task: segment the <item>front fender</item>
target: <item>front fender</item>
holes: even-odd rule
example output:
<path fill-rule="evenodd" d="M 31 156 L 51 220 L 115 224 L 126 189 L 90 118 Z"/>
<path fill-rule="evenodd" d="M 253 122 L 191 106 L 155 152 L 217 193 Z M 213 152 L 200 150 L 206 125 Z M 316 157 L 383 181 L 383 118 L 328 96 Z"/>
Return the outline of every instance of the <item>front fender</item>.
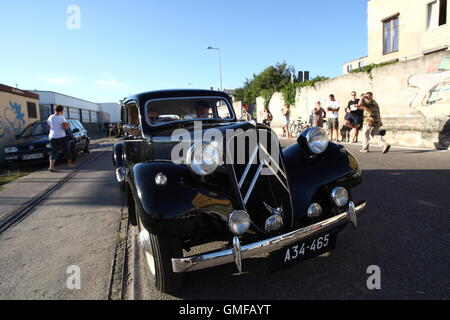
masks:
<path fill-rule="evenodd" d="M 306 218 L 306 213 L 310 204 L 317 200 L 317 195 L 324 195 L 328 196 L 328 191 L 332 188 L 338 185 L 349 189 L 361 183 L 361 171 L 358 162 L 355 157 L 348 152 L 343 146 L 330 143 L 326 151 L 314 159 L 309 158 L 307 152 L 299 144 L 295 144 L 283 150 L 283 156 L 291 194 L 294 216 L 294 220 L 298 223 Z"/>
<path fill-rule="evenodd" d="M 112 158 L 113 164 L 115 168 L 124 167 L 125 162 L 124 159 L 124 144 L 122 143 L 115 143 L 113 146 L 113 151 Z"/>
<path fill-rule="evenodd" d="M 134 197 L 137 201 L 143 215 L 141 218 L 145 226 L 154 233 L 158 233 L 163 229 L 165 225 L 196 215 L 201 215 L 204 213 L 211 213 L 217 216 L 226 217 L 233 209 L 232 201 L 226 196 L 213 193 L 209 187 L 202 182 L 200 178 L 194 177 L 187 167 L 169 162 L 148 162 L 137 164 L 131 167 L 127 179 Z M 162 173 L 167 176 L 168 183 L 164 186 L 157 185 L 155 181 L 155 177 L 158 173 Z"/>

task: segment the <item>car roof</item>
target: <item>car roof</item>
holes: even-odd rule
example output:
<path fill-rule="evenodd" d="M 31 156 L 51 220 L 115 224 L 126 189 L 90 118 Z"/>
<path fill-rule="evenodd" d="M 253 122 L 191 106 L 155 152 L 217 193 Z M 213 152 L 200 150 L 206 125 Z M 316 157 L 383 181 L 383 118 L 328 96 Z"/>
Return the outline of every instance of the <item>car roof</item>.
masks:
<path fill-rule="evenodd" d="M 173 89 L 169 90 L 162 90 L 145 92 L 133 95 L 129 97 L 124 100 L 124 104 L 130 101 L 137 101 L 141 106 L 145 102 L 152 99 L 170 98 L 183 97 L 207 97 L 209 96 L 222 97 L 226 99 L 231 103 L 231 98 L 227 93 L 220 91 L 209 90 L 195 89 Z"/>

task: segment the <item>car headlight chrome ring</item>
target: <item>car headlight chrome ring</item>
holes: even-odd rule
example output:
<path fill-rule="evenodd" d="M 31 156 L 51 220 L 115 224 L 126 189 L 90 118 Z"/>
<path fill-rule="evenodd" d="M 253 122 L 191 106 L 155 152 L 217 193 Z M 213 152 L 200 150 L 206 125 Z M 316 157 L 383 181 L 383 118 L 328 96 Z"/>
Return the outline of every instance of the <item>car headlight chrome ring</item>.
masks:
<path fill-rule="evenodd" d="M 206 176 L 212 174 L 222 162 L 220 149 L 216 143 L 204 142 L 198 142 L 191 146 L 188 151 L 186 157 L 186 162 L 189 168 L 195 173 L 201 176 Z"/>
<path fill-rule="evenodd" d="M 329 139 L 327 134 L 325 130 L 324 129 L 319 127 L 314 127 L 316 128 L 312 128 L 307 132 L 306 136 L 306 140 L 309 150 L 313 153 L 319 155 L 317 154 L 322 154 L 327 148 L 329 143 Z"/>
<path fill-rule="evenodd" d="M 239 236 L 247 232 L 250 227 L 251 221 L 249 214 L 245 211 L 241 210 L 236 210 L 238 211 L 233 211 L 229 217 L 228 224 L 230 231 L 234 234 L 238 236 Z"/>
<path fill-rule="evenodd" d="M 336 187 L 338 188 L 334 188 L 331 193 L 331 197 L 336 206 L 340 208 L 345 206 L 348 203 L 349 199 L 348 191 L 345 188 L 341 187 Z"/>

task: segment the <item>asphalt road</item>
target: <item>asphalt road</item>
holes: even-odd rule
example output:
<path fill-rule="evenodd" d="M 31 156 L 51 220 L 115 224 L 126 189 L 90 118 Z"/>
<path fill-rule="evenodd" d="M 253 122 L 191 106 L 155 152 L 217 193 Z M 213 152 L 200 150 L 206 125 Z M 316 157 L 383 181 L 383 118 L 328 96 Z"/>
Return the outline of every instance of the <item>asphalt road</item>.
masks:
<path fill-rule="evenodd" d="M 340 234 L 336 250 L 330 256 L 312 259 L 287 270 L 272 274 L 266 274 L 264 259 L 245 260 L 243 266 L 246 273 L 240 276 L 232 275 L 236 272 L 234 264 L 186 274 L 183 289 L 175 296 L 163 295 L 149 287 L 141 254 L 133 241 L 135 229 L 130 229 L 129 257 L 126 299 L 367 299 L 450 299 L 450 152 L 434 152 L 393 148 L 386 156 L 378 152 L 359 154 L 359 146 L 351 145 L 347 147 L 356 155 L 363 169 L 364 183 L 353 191 L 355 198 L 368 200 L 368 207 L 359 218 L 359 229 L 349 227 Z M 21 222 L 0 235 L 0 299 L 107 299 L 112 266 L 121 216 L 122 197 L 114 178 L 110 152 L 106 151 L 99 159 L 86 167 Z M 81 272 L 81 290 L 68 290 L 66 283 L 68 278 L 67 269 L 69 265 L 79 265 Z M 381 271 L 381 290 L 369 290 L 365 284 L 368 278 L 367 267 L 377 264 Z"/>
<path fill-rule="evenodd" d="M 129 298 L 140 299 L 277 299 L 450 299 L 450 152 L 434 152 L 393 148 L 389 154 L 382 155 L 379 149 L 373 148 L 374 152 L 367 154 L 358 153 L 360 146 L 348 145 L 348 149 L 357 156 L 363 169 L 364 183 L 353 190 L 354 198 L 368 200 L 368 208 L 359 217 L 359 228 L 355 230 L 349 226 L 339 236 L 336 250 L 329 256 L 312 259 L 287 270 L 272 274 L 266 273 L 264 259 L 244 260 L 243 265 L 246 274 L 239 276 L 233 275 L 236 271 L 234 264 L 186 274 L 183 289 L 175 296 L 161 294 L 148 286 L 140 250 L 133 263 Z M 373 273 L 367 274 L 368 266 L 379 266 L 381 273 L 381 290 L 369 290 L 366 282 Z"/>

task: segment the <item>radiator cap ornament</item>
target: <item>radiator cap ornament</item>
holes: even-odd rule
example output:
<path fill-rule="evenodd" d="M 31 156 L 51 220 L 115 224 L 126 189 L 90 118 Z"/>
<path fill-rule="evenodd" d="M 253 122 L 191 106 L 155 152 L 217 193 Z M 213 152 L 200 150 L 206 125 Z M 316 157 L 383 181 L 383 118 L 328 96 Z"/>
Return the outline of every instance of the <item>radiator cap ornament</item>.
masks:
<path fill-rule="evenodd" d="M 283 210 L 282 205 L 278 208 L 274 208 L 270 206 L 263 202 L 263 203 L 266 208 L 272 215 L 266 220 L 265 225 L 265 231 L 267 232 L 271 232 L 280 230 L 284 223 L 282 218 Z"/>

